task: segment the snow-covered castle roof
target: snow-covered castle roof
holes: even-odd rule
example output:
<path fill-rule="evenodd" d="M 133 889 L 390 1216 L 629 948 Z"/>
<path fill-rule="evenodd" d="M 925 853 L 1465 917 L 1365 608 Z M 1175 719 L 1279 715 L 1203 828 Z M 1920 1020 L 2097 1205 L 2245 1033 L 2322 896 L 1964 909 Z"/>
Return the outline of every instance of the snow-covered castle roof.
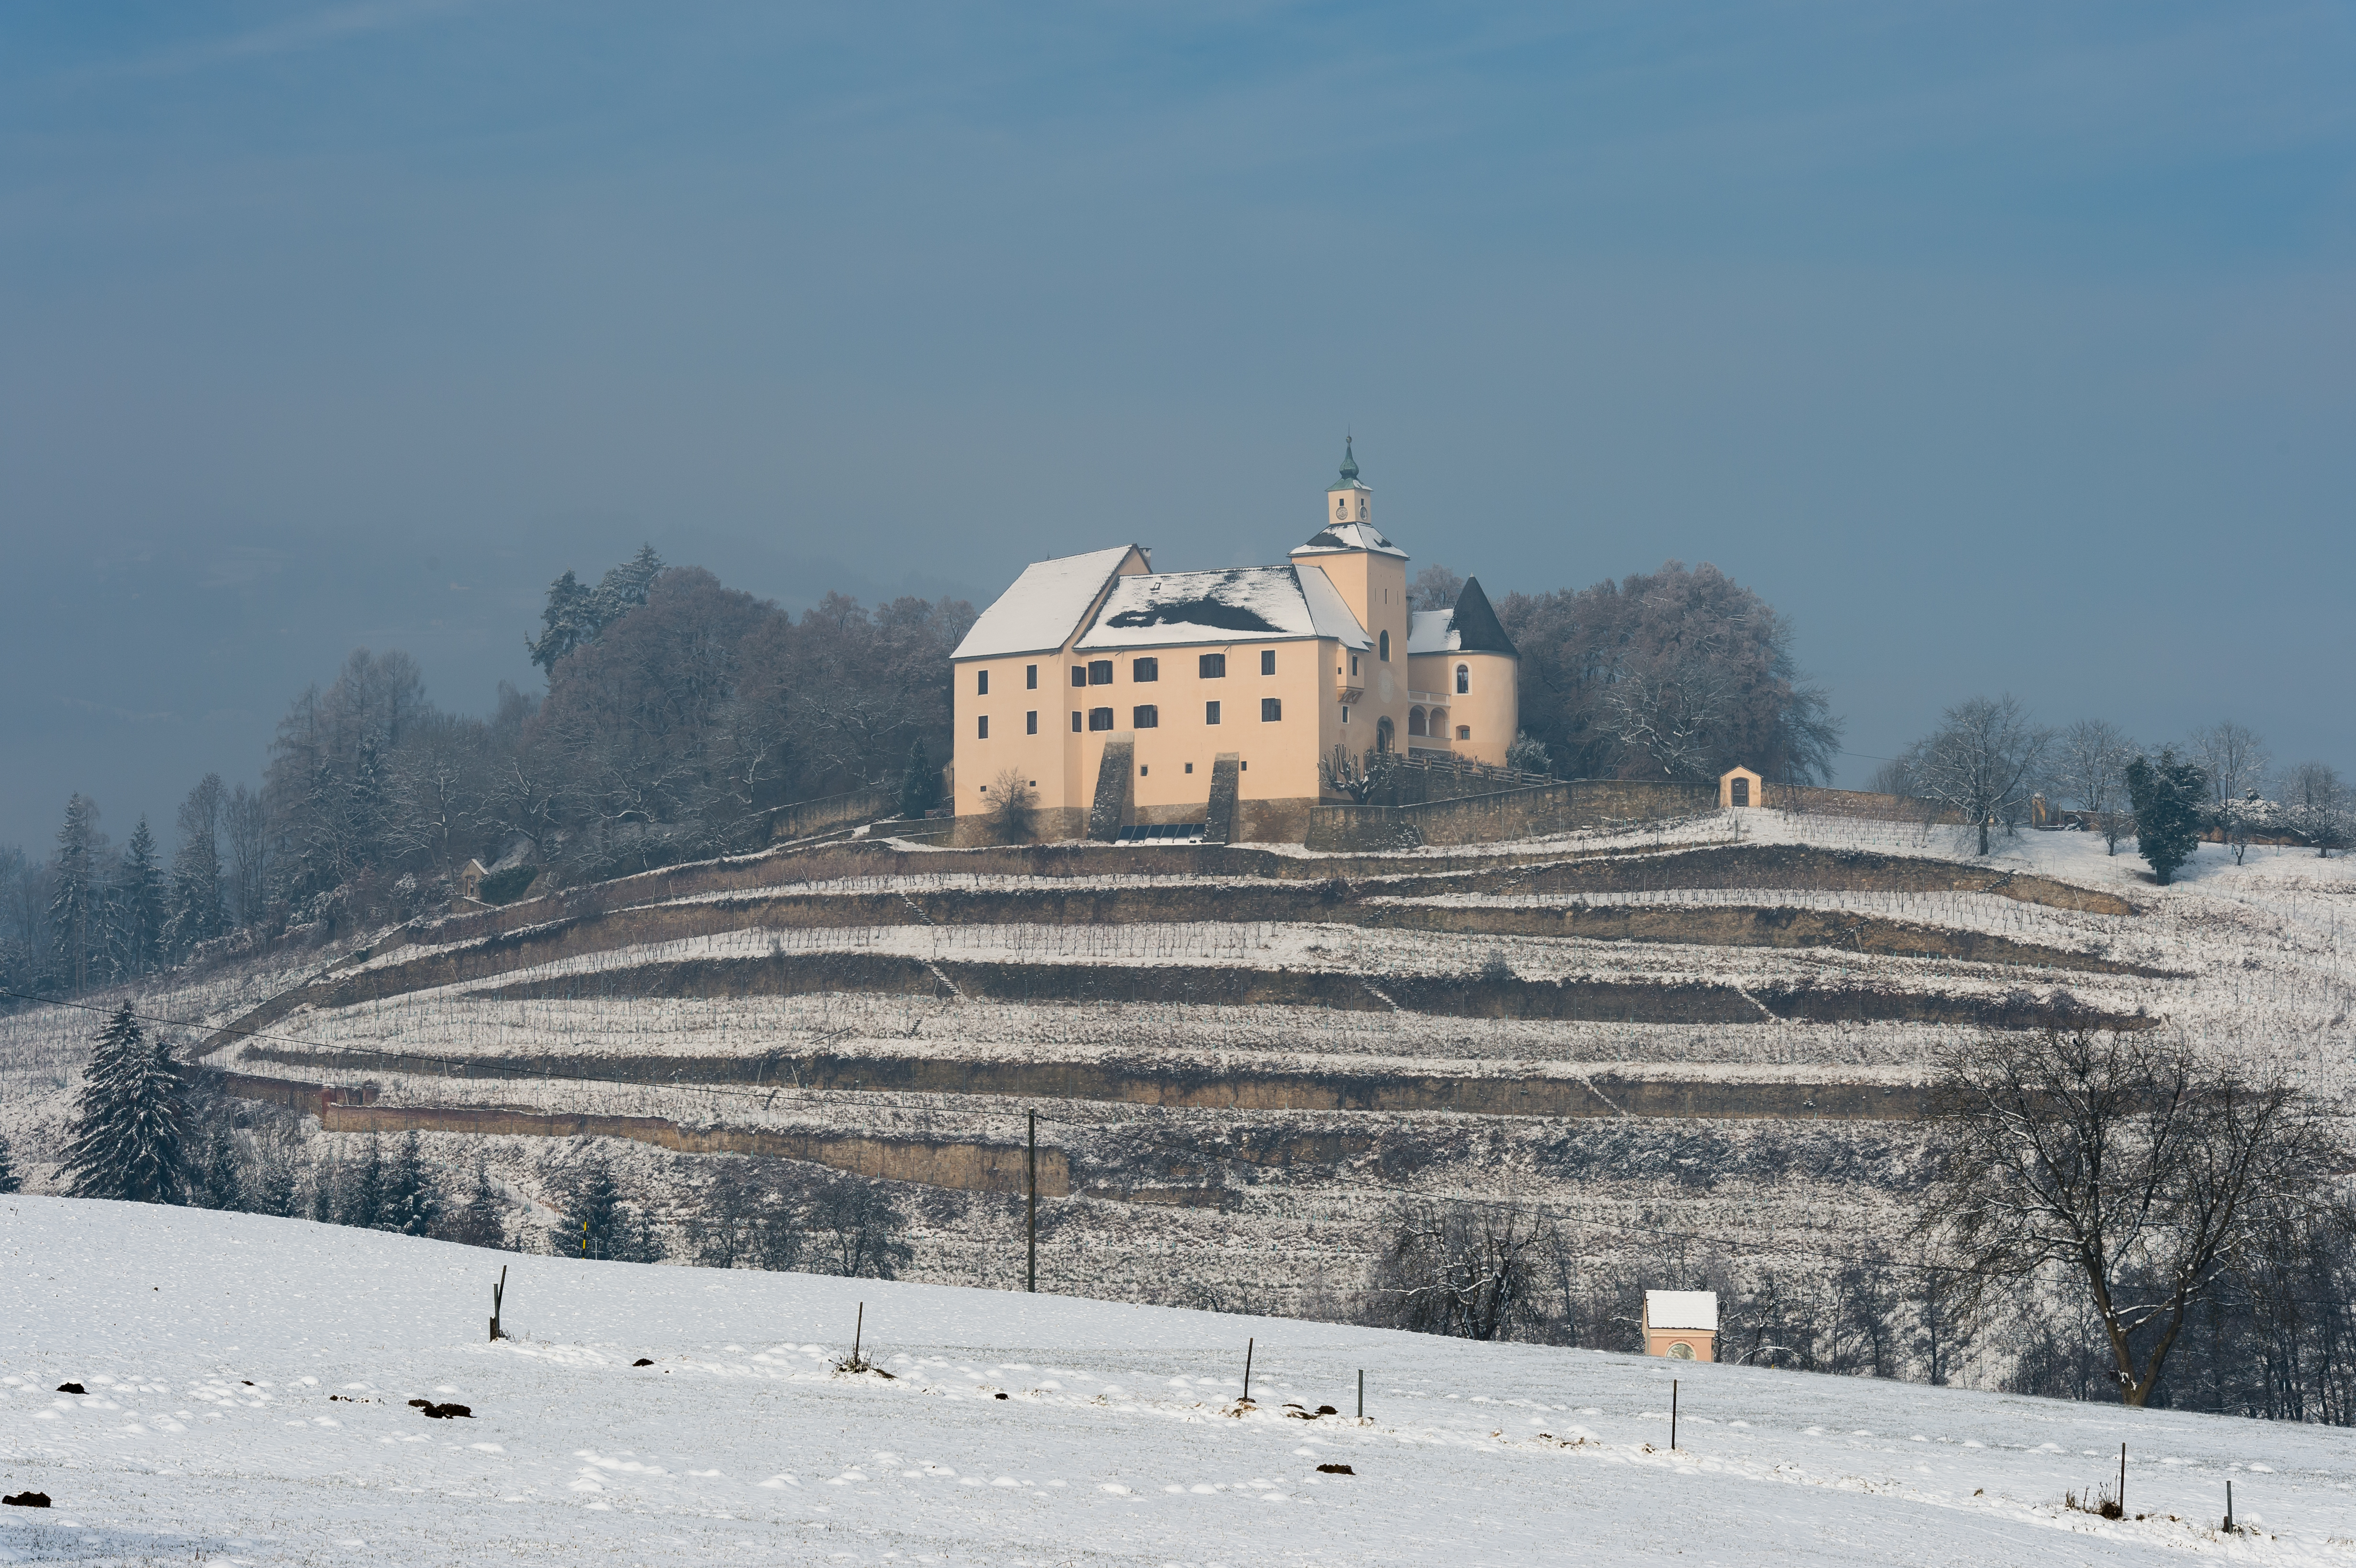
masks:
<path fill-rule="evenodd" d="M 1368 648 L 1369 636 L 1321 568 L 1285 566 L 1120 577 L 1077 647 L 1087 650 L 1291 638 L 1333 637 L 1350 648 Z"/>

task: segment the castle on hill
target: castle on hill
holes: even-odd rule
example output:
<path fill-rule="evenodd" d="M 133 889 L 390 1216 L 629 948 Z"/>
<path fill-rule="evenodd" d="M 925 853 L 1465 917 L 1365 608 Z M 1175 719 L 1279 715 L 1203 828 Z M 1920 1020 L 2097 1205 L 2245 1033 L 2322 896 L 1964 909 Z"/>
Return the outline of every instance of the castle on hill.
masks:
<path fill-rule="evenodd" d="M 987 817 L 1012 780 L 1031 789 L 1041 838 L 1079 838 L 1110 810 L 1120 826 L 1203 823 L 1216 784 L 1232 793 L 1232 841 L 1301 841 L 1313 805 L 1340 801 L 1320 766 L 1340 751 L 1354 760 L 1391 751 L 1504 765 L 1518 720 L 1517 653 L 1476 580 L 1468 580 L 1452 609 L 1410 610 L 1406 553 L 1374 527 L 1371 496 L 1348 445 L 1320 528 L 1280 566 L 1155 573 L 1148 548 L 1134 544 L 1033 563 L 982 614 L 954 653 L 953 805 L 958 819 Z"/>

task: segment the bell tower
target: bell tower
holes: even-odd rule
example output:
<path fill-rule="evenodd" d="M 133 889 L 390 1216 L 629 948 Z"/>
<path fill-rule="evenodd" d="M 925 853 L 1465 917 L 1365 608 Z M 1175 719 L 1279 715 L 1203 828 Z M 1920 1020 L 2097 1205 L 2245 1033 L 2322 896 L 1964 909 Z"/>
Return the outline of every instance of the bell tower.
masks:
<path fill-rule="evenodd" d="M 1349 524 L 1371 524 L 1371 488 L 1361 481 L 1353 453 L 1354 438 L 1345 436 L 1345 454 L 1338 478 L 1327 492 L 1325 525 L 1330 528 Z"/>

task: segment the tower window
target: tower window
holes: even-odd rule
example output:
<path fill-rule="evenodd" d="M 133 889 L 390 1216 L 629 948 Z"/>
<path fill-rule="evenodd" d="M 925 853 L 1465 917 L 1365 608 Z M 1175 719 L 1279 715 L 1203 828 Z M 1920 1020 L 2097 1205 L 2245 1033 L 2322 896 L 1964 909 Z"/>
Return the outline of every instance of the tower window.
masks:
<path fill-rule="evenodd" d="M 1350 655 L 1349 661 L 1349 673 L 1354 677 L 1359 675 L 1359 656 L 1355 652 Z"/>
<path fill-rule="evenodd" d="M 1114 709 L 1108 707 L 1091 709 L 1088 712 L 1088 729 L 1092 731 L 1108 731 L 1114 729 Z"/>
<path fill-rule="evenodd" d="M 1039 667 L 1034 664 L 1026 666 L 1026 689 L 1037 689 L 1039 683 Z"/>
<path fill-rule="evenodd" d="M 990 688 L 990 672 L 986 668 L 978 671 L 978 685 L 977 689 L 978 695 L 988 695 Z"/>
<path fill-rule="evenodd" d="M 987 715 L 979 716 L 978 722 L 978 739 L 985 740 L 989 738 L 989 719 Z"/>
<path fill-rule="evenodd" d="M 1088 685 L 1112 685 L 1114 666 L 1111 660 L 1091 661 L 1087 667 Z"/>
<path fill-rule="evenodd" d="M 1221 703 L 1215 700 L 1205 702 L 1205 722 L 1208 725 L 1218 725 L 1221 721 Z"/>
<path fill-rule="evenodd" d="M 1455 689 L 1458 694 L 1465 694 L 1469 692 L 1469 667 L 1460 664 L 1456 668 L 1455 674 L 1456 681 Z"/>
<path fill-rule="evenodd" d="M 1223 678 L 1226 675 L 1226 655 L 1222 653 L 1202 655 L 1198 656 L 1198 678 Z"/>
<path fill-rule="evenodd" d="M 1141 683 L 1158 681 L 1158 657 L 1143 657 L 1133 660 L 1132 674 L 1133 681 Z"/>
<path fill-rule="evenodd" d="M 1280 699 L 1273 698 L 1266 698 L 1261 700 L 1261 718 L 1263 722 L 1281 721 L 1281 705 Z"/>
<path fill-rule="evenodd" d="M 1039 716 L 1037 710 L 1031 710 L 1026 713 L 1026 734 L 1036 735 L 1039 731 Z"/>
<path fill-rule="evenodd" d="M 1390 640 L 1388 634 L 1386 629 L 1380 634 L 1379 644 L 1379 659 L 1384 662 L 1388 662 Z"/>
<path fill-rule="evenodd" d="M 1263 649 L 1260 655 L 1261 673 L 1264 677 L 1276 674 L 1276 652 L 1272 649 Z"/>
<path fill-rule="evenodd" d="M 1158 728 L 1158 705 L 1139 705 L 1132 709 L 1132 729 Z"/>

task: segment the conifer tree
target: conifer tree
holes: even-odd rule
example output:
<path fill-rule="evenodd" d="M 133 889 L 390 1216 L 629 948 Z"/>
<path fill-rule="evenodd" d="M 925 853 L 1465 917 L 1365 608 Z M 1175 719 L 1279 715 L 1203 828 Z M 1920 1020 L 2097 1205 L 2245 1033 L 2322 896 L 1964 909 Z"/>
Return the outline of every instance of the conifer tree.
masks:
<path fill-rule="evenodd" d="M 2206 778 L 2198 764 L 2180 759 L 2172 747 L 2163 749 L 2158 760 L 2138 756 L 2126 769 L 2126 781 L 2135 818 L 2138 852 L 2152 868 L 2160 885 L 2169 884 L 2177 869 L 2194 854 L 2200 838 L 2200 813 L 2206 797 Z"/>
<path fill-rule="evenodd" d="M 171 864 L 163 947 L 166 959 L 180 959 L 198 945 L 220 935 L 226 924 L 220 837 L 226 790 L 219 774 L 209 774 L 191 792 L 177 812 L 179 842 Z"/>
<path fill-rule="evenodd" d="M 594 1157 L 585 1162 L 574 1182 L 571 1203 L 552 1236 L 554 1251 L 561 1256 L 612 1261 L 660 1262 L 665 1253 L 640 1211 L 625 1201 L 621 1185 L 608 1162 Z"/>
<path fill-rule="evenodd" d="M 448 1213 L 439 1233 L 449 1241 L 488 1248 L 507 1247 L 505 1219 L 506 1200 L 489 1177 L 485 1162 L 477 1158 L 471 1189 L 465 1201 Z"/>
<path fill-rule="evenodd" d="M 114 888 L 109 931 L 112 965 L 117 977 L 136 977 L 154 969 L 160 956 L 165 919 L 165 887 L 152 833 L 143 815 L 126 843 Z"/>
<path fill-rule="evenodd" d="M 175 1204 L 183 1201 L 185 1180 L 186 1084 L 164 1039 L 148 1040 L 126 1001 L 112 1014 L 100 1034 L 79 1100 L 66 1164 L 73 1197 Z"/>
<path fill-rule="evenodd" d="M 49 916 L 60 980 L 78 994 L 88 987 L 91 953 L 103 929 L 102 860 L 104 844 L 97 827 L 98 811 L 94 802 L 78 793 L 69 799 L 65 820 L 58 837 L 59 851 L 52 869 Z"/>
<path fill-rule="evenodd" d="M 913 743 L 900 793 L 900 814 L 905 818 L 920 818 L 938 802 L 939 789 L 938 774 L 931 766 L 924 741 L 920 737 Z"/>
<path fill-rule="evenodd" d="M 342 1225 L 370 1229 L 381 1228 L 387 1174 L 380 1138 L 373 1132 L 365 1143 L 360 1158 L 342 1171 L 336 1196 L 336 1220 Z"/>
<path fill-rule="evenodd" d="M 192 1207 L 229 1211 L 245 1209 L 244 1185 L 234 1130 L 225 1119 L 215 1116 L 206 1121 L 201 1136 L 193 1141 L 187 1166 L 187 1201 Z"/>
<path fill-rule="evenodd" d="M 0 1137 L 0 1194 L 11 1194 L 22 1191 L 22 1179 L 13 1161 L 12 1154 L 5 1136 Z"/>
<path fill-rule="evenodd" d="M 385 1167 L 376 1228 L 408 1235 L 422 1236 L 432 1233 L 445 1207 L 437 1173 L 425 1162 L 419 1135 L 413 1130 L 405 1135 L 394 1157 Z"/>

